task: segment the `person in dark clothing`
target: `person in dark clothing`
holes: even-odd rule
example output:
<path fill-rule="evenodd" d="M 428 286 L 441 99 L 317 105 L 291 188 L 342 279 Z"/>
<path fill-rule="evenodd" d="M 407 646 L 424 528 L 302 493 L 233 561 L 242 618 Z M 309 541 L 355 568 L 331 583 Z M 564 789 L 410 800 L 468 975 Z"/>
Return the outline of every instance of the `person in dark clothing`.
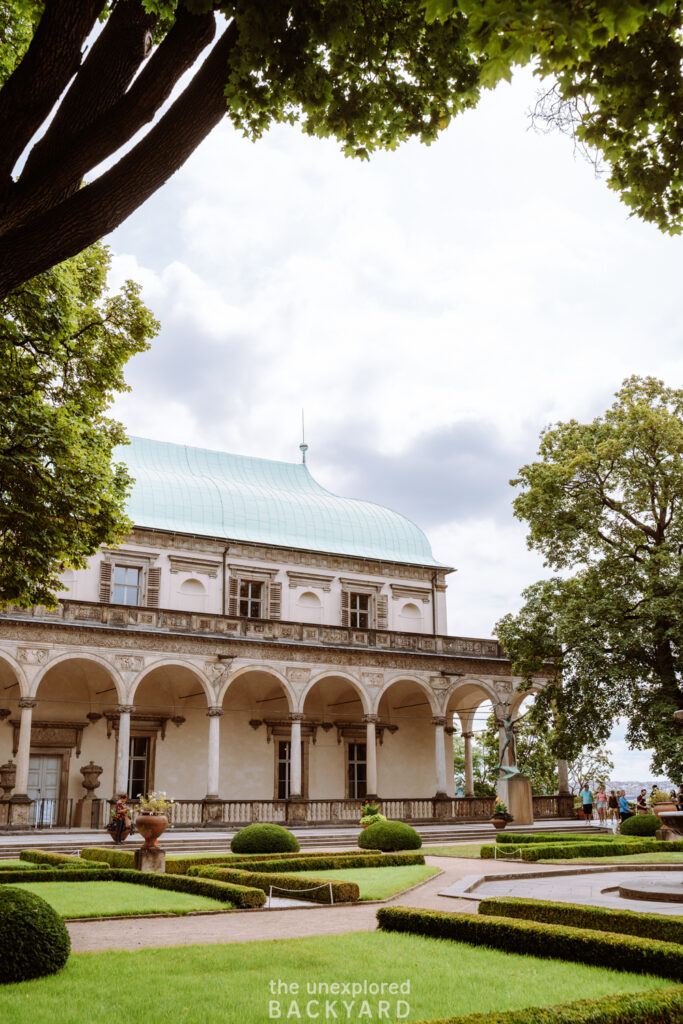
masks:
<path fill-rule="evenodd" d="M 113 816 L 107 830 L 111 833 L 115 844 L 121 844 L 124 840 L 124 832 L 127 833 L 131 830 L 131 820 L 129 810 L 127 804 L 127 794 L 124 793 L 119 795 Z"/>

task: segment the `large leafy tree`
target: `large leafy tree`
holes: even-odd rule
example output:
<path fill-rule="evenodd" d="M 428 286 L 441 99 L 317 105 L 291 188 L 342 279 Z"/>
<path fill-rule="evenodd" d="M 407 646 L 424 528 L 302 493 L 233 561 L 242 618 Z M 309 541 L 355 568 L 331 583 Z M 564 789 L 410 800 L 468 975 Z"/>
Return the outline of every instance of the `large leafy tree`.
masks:
<path fill-rule="evenodd" d="M 478 61 L 465 38 L 466 20 L 458 15 L 429 25 L 417 0 L 375 0 L 371 3 L 328 0 L 6 0 L 0 4 L 1 69 L 7 76 L 0 97 L 0 297 L 22 281 L 71 256 L 117 226 L 174 173 L 225 114 L 244 135 L 256 139 L 273 121 L 301 121 L 305 133 L 338 137 L 347 153 L 363 157 L 378 146 L 391 147 L 412 136 L 430 142 L 454 112 L 477 101 Z M 162 109 L 187 70 L 195 71 L 167 108 Z M 102 161 L 109 161 L 108 168 L 81 187 Z M 101 30 L 82 57 L 84 45 L 99 23 Z M 230 189 L 230 168 L 216 168 Z"/>
<path fill-rule="evenodd" d="M 117 295 L 107 293 L 108 251 L 98 243 L 75 257 L 27 282 L 0 303 L 0 528 L 0 607 L 9 603 L 54 605 L 59 587 L 58 575 L 64 568 L 81 568 L 102 543 L 114 543 L 129 527 L 124 505 L 130 480 L 123 465 L 112 463 L 113 448 L 126 441 L 122 426 L 105 414 L 114 394 L 126 388 L 122 370 L 130 356 L 145 349 L 159 326 L 140 299 L 138 286 L 129 280 Z"/>
<path fill-rule="evenodd" d="M 509 80 L 515 66 L 530 65 L 545 83 L 536 116 L 543 123 L 573 134 L 579 143 L 597 152 L 608 167 L 608 181 L 634 213 L 668 231 L 679 232 L 683 224 L 683 4 L 675 0 L 452 0 L 424 0 L 428 19 L 466 17 L 468 38 L 485 59 L 480 78 L 482 85 L 492 86 L 502 79 Z"/>
<path fill-rule="evenodd" d="M 495 628 L 518 673 L 530 680 L 532 672 L 547 672 L 550 681 L 536 699 L 531 715 L 538 723 L 552 714 L 557 726 L 554 751 L 570 760 L 586 742 L 597 747 L 605 741 L 616 718 L 628 719 L 627 739 L 634 747 L 653 750 L 652 769 L 678 781 L 683 775 L 683 731 L 674 724 L 673 712 L 683 707 L 683 389 L 670 389 L 657 379 L 632 377 L 624 382 L 610 410 L 590 423 L 571 421 L 547 428 L 541 438 L 537 461 L 523 467 L 513 484 L 521 489 L 514 502 L 515 515 L 529 524 L 528 545 L 542 553 L 548 566 L 559 574 L 527 588 L 520 613 L 504 617 Z"/>
<path fill-rule="evenodd" d="M 413 136 L 430 143 L 455 114 L 477 102 L 480 88 L 510 77 L 514 66 L 531 64 L 550 84 L 543 114 L 600 150 L 611 169 L 609 182 L 636 213 L 669 231 L 681 230 L 681 139 L 683 134 L 681 4 L 672 0 L 409 0 L 79 0 L 0 0 L 0 209 L 0 298 L 26 279 L 71 256 L 115 228 L 171 177 L 225 114 L 246 137 L 257 138 L 274 122 L 300 122 L 305 133 L 338 138 L 347 154 L 365 157 L 377 147 L 391 148 Z M 230 168 L 216 168 L 230 189 Z M 183 74 L 195 71 L 180 89 Z"/>

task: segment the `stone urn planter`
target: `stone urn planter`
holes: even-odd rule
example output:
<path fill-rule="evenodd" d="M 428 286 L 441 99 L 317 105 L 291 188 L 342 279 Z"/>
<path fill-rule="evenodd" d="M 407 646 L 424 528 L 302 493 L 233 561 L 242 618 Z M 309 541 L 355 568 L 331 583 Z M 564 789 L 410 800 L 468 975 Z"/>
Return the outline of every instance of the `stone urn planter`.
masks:
<path fill-rule="evenodd" d="M 142 836 L 144 841 L 142 849 L 153 850 L 158 848 L 158 840 L 168 825 L 168 820 L 167 815 L 139 813 L 135 820 L 135 828 Z"/>
<path fill-rule="evenodd" d="M 678 809 L 676 804 L 672 801 L 661 801 L 652 803 L 652 813 L 658 816 L 663 812 L 676 812 Z"/>
<path fill-rule="evenodd" d="M 507 824 L 508 820 L 505 816 L 494 816 L 489 819 L 490 822 L 496 830 L 500 830 L 505 828 Z"/>

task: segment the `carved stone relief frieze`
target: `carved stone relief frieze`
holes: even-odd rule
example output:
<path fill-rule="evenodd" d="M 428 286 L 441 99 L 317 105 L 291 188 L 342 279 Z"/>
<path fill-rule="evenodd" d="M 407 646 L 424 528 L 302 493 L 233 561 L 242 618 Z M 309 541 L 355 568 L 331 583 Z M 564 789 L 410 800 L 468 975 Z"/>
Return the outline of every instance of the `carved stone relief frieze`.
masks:
<path fill-rule="evenodd" d="M 16 655 L 18 661 L 23 664 L 34 666 L 43 666 L 47 664 L 49 657 L 49 649 L 45 648 L 25 647 L 18 647 Z"/>

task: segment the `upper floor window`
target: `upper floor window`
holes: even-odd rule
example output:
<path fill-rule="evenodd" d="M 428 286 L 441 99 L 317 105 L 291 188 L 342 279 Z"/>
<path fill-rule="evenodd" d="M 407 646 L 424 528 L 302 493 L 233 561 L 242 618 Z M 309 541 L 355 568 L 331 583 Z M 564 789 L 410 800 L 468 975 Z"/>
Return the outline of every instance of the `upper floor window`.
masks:
<path fill-rule="evenodd" d="M 119 565 L 115 565 L 113 577 L 113 603 L 136 606 L 141 604 L 141 582 L 142 572 L 141 568 Z"/>
<path fill-rule="evenodd" d="M 242 580 L 240 583 L 240 615 L 245 617 L 254 618 L 261 618 L 263 606 L 263 583 L 249 580 Z"/>
<path fill-rule="evenodd" d="M 349 624 L 351 628 L 366 629 L 370 627 L 370 607 L 371 595 L 363 593 L 350 592 L 349 597 Z"/>

